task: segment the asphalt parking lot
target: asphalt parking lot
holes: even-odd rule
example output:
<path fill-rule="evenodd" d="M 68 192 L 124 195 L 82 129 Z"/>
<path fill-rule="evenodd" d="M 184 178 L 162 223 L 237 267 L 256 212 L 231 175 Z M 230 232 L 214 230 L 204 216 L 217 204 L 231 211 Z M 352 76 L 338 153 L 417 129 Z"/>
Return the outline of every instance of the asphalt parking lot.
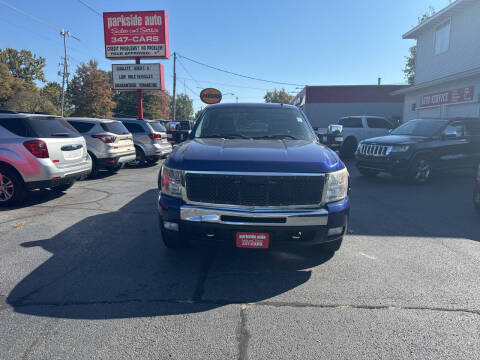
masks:
<path fill-rule="evenodd" d="M 422 187 L 410 186 L 390 177 L 364 178 L 349 164 L 352 180 L 350 231 L 342 247 L 334 256 L 309 249 L 266 251 L 243 251 L 197 246 L 187 253 L 172 253 L 162 245 L 158 229 L 156 207 L 158 165 L 150 168 L 125 168 L 113 176 L 101 175 L 98 179 L 79 182 L 65 194 L 43 191 L 34 193 L 22 208 L 0 210 L 0 359 L 120 359 L 124 358 L 179 359 L 385 359 L 472 359 L 480 357 L 480 218 L 472 210 L 473 173 L 443 176 Z"/>

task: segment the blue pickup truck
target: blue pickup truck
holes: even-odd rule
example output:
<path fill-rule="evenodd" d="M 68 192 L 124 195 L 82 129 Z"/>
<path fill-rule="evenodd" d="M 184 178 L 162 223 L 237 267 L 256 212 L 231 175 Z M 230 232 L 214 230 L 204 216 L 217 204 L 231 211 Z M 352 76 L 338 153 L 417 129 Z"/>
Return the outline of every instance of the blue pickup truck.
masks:
<path fill-rule="evenodd" d="M 348 224 L 349 210 L 349 173 L 335 152 L 320 143 L 304 113 L 294 106 L 279 104 L 219 104 L 207 107 L 200 115 L 187 141 L 175 149 L 163 165 L 158 180 L 160 192 L 158 201 L 159 221 L 163 241 L 168 248 L 179 249 L 187 247 L 190 241 L 201 240 L 222 242 L 238 248 L 271 248 L 286 243 L 296 246 L 307 245 L 318 245 L 323 249 L 333 252 L 339 249 Z"/>

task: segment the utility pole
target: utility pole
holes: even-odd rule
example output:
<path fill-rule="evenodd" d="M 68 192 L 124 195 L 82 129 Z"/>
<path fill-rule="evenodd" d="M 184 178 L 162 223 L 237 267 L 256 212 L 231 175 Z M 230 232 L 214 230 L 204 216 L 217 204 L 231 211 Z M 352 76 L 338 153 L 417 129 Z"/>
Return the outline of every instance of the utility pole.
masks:
<path fill-rule="evenodd" d="M 173 116 L 172 120 L 175 121 L 176 103 L 176 61 L 177 55 L 175 51 L 174 54 L 173 73 L 173 104 L 172 108 Z"/>
<path fill-rule="evenodd" d="M 64 54 L 63 71 L 62 82 L 61 103 L 61 115 L 63 118 L 64 114 L 64 108 L 65 88 L 65 84 L 66 78 L 68 75 L 67 71 L 68 67 L 67 63 L 66 42 L 66 36 L 70 36 L 70 32 L 63 29 L 61 29 L 60 34 L 63 38 L 64 46 Z"/>

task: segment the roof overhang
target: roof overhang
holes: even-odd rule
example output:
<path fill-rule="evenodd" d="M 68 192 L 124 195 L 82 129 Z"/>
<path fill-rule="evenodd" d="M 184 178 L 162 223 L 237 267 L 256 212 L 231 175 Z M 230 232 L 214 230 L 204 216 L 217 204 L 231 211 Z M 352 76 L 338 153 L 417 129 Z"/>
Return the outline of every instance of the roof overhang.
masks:
<path fill-rule="evenodd" d="M 448 6 L 433 15 L 426 20 L 409 31 L 403 35 L 403 39 L 417 39 L 420 34 L 427 29 L 433 27 L 440 25 L 446 20 L 453 14 L 460 11 L 469 6 L 475 3 L 478 0 L 457 0 Z"/>
<path fill-rule="evenodd" d="M 460 80 L 467 78 L 476 76 L 480 76 L 480 67 L 473 69 L 467 71 L 448 76 L 442 78 L 427 82 L 422 83 L 392 92 L 391 95 L 403 95 L 409 93 L 426 88 L 439 85 L 450 82 Z"/>

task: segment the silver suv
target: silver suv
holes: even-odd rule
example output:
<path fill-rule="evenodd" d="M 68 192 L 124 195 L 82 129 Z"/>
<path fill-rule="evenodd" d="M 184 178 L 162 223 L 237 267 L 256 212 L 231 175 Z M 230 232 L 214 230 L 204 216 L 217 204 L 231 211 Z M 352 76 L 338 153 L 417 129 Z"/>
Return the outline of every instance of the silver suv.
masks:
<path fill-rule="evenodd" d="M 92 163 L 87 151 L 85 139 L 61 117 L 32 114 L 24 114 L 11 113 L 7 114 L 0 114 L 0 205 L 12 205 L 21 203 L 26 197 L 28 190 L 47 188 L 59 191 L 64 191 L 73 185 L 74 181 L 87 177 L 91 170 Z"/>
<path fill-rule="evenodd" d="M 112 172 L 119 170 L 125 163 L 135 161 L 136 156 L 132 136 L 120 121 L 107 119 L 87 118 L 67 118 L 67 120 L 79 133 L 85 137 L 89 153 L 92 159 L 92 176 L 96 175 L 99 169 L 106 169 Z"/>
<path fill-rule="evenodd" d="M 168 156 L 172 151 L 172 145 L 167 140 L 166 130 L 159 121 L 149 120 L 127 119 L 121 119 L 122 122 L 128 130 L 132 134 L 136 152 L 136 159 L 137 163 L 142 164 L 146 163 L 153 164 L 157 162 L 160 158 Z"/>

